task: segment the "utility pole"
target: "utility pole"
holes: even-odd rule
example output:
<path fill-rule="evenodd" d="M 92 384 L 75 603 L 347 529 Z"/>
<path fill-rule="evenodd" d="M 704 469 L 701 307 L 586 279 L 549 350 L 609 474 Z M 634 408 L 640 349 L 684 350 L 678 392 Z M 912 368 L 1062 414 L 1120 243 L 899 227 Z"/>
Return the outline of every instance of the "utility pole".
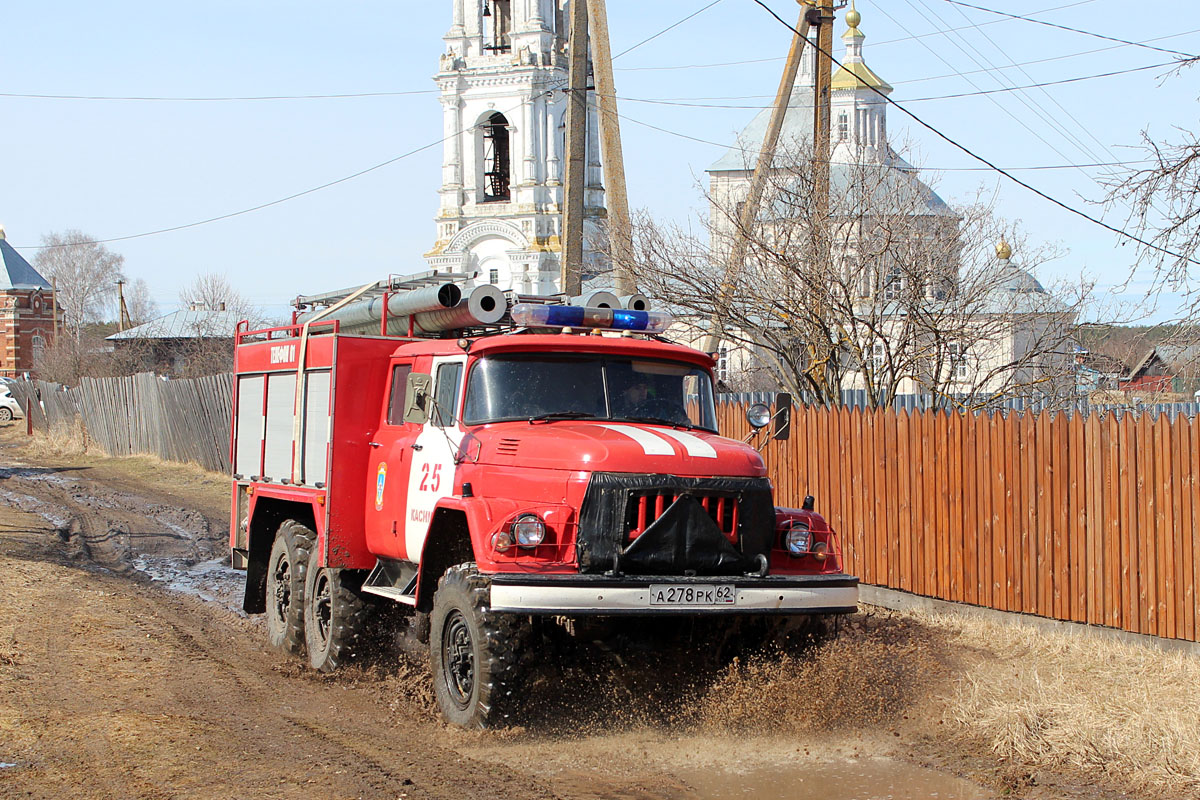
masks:
<path fill-rule="evenodd" d="M 816 0 L 817 50 L 815 57 L 816 65 L 815 69 L 813 177 L 814 185 L 813 218 L 823 224 L 829 217 L 829 200 L 831 125 L 831 88 L 834 10 L 833 0 Z M 826 241 L 829 237 L 823 236 L 819 240 Z"/>
<path fill-rule="evenodd" d="M 57 301 L 57 284 L 56 277 L 51 277 L 52 301 L 52 334 L 54 347 L 57 349 L 59 337 L 58 306 Z"/>
<path fill-rule="evenodd" d="M 756 220 L 769 173 L 772 169 L 779 137 L 789 106 L 804 47 L 808 39 L 810 26 L 819 19 L 819 11 L 813 7 L 814 0 L 797 0 L 802 10 L 777 92 L 775 104 L 755 167 L 748 196 L 741 209 L 724 279 L 719 289 L 709 329 L 701 348 L 705 353 L 716 354 L 724 334 L 724 319 L 736 288 L 736 283 L 747 256 L 749 243 L 749 234 Z"/>
<path fill-rule="evenodd" d="M 588 17 L 587 0 L 572 0 L 569 39 L 568 107 L 566 121 L 567 154 L 565 176 L 563 219 L 563 246 L 561 266 L 561 291 L 570 297 L 582 294 L 583 229 L 586 195 L 587 165 Z"/>
<path fill-rule="evenodd" d="M 594 49 L 592 61 L 596 87 L 601 149 L 601 161 L 603 165 L 611 251 L 614 258 L 614 282 L 617 296 L 627 296 L 637 292 L 636 282 L 629 267 L 633 254 L 631 225 L 628 202 L 619 117 L 605 0 L 586 0 L 587 4 L 592 45 Z"/>
<path fill-rule="evenodd" d="M 133 325 L 127 307 L 123 292 L 124 280 L 117 280 L 117 284 L 119 299 L 119 314 L 118 329 L 120 333 Z"/>

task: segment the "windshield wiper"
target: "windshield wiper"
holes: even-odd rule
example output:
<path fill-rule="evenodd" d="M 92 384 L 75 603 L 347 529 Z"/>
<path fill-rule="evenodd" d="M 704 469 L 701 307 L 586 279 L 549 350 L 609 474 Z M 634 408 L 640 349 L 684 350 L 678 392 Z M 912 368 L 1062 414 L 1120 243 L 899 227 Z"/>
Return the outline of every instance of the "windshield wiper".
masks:
<path fill-rule="evenodd" d="M 673 427 L 681 427 L 690 430 L 697 429 L 697 426 L 689 422 L 683 422 L 676 420 L 671 420 L 660 417 L 648 416 L 642 416 L 624 415 L 619 418 L 631 421 L 665 425 Z"/>
<path fill-rule="evenodd" d="M 557 419 L 593 419 L 598 418 L 596 414 L 589 412 L 570 410 L 565 410 L 546 413 L 529 417 L 527 422 L 532 423 L 539 421 L 547 421 Z"/>

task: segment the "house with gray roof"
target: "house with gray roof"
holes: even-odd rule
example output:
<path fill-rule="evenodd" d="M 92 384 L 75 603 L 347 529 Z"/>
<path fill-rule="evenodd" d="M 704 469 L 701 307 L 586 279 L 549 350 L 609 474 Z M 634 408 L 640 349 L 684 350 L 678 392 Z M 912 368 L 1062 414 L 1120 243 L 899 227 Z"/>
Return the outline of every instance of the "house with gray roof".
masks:
<path fill-rule="evenodd" d="M 7 241 L 4 228 L 0 225 L 0 377 L 16 377 L 26 372 L 35 372 L 47 348 L 54 340 L 56 322 L 59 322 L 52 285 Z"/>
<path fill-rule="evenodd" d="M 106 340 L 113 344 L 114 351 L 142 362 L 142 367 L 162 375 L 173 376 L 212 374 L 231 369 L 235 331 L 241 315 L 223 308 L 209 309 L 194 303 L 190 308 L 170 313 L 140 325 L 108 336 Z"/>

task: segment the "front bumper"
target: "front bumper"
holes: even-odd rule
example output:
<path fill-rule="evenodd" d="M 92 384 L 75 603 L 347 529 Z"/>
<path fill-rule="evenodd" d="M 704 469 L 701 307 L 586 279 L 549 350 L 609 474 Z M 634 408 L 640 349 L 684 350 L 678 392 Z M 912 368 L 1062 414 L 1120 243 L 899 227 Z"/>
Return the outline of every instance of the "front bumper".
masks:
<path fill-rule="evenodd" d="M 534 614 L 619 616 L 777 614 L 847 614 L 857 612 L 858 579 L 852 576 L 828 575 L 748 577 L 720 577 L 564 575 L 509 574 L 491 575 L 491 607 L 493 611 Z M 734 586 L 735 603 L 726 605 L 650 605 L 650 586 L 663 585 L 698 587 Z"/>

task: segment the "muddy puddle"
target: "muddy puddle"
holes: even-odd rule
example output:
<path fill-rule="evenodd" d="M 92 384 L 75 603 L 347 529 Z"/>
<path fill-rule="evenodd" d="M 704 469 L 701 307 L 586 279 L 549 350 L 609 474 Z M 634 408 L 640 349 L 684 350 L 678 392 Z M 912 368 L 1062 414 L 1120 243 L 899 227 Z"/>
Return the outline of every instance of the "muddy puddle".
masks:
<path fill-rule="evenodd" d="M 932 770 L 884 758 L 850 760 L 836 763 L 802 763 L 781 767 L 758 768 L 744 772 L 726 772 L 709 770 L 677 771 L 677 775 L 694 789 L 696 797 L 702 800 L 742 800 L 749 797 L 758 800 L 930 800 L 988 800 L 992 794 L 973 783 Z"/>

